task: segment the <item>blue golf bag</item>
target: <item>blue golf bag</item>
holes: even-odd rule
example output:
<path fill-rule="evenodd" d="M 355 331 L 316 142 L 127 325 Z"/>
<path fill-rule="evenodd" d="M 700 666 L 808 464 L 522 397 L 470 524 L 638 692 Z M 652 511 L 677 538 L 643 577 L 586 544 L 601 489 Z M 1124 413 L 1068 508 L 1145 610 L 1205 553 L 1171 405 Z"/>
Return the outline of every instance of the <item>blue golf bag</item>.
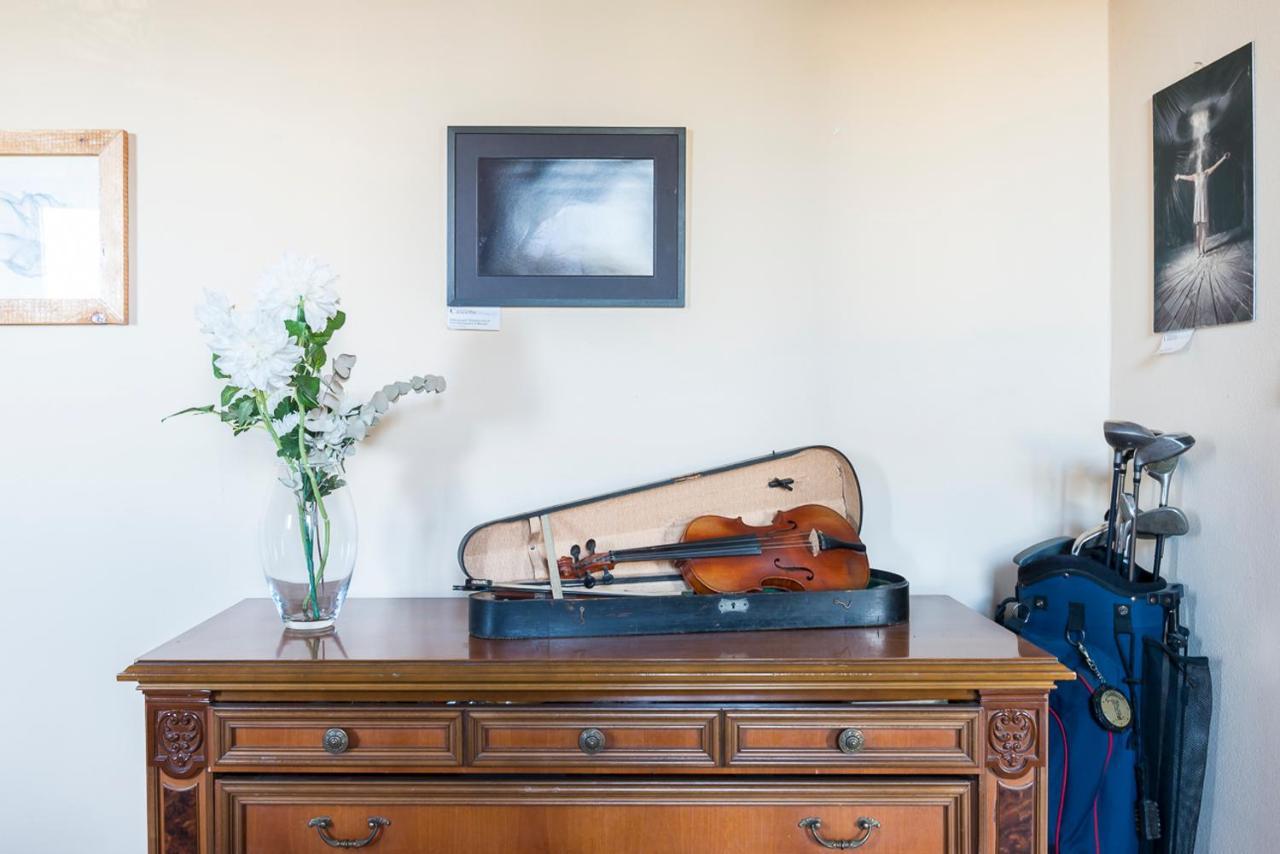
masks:
<path fill-rule="evenodd" d="M 997 621 L 1054 655 L 1077 674 L 1076 681 L 1060 684 L 1049 699 L 1049 849 L 1052 854 L 1190 854 L 1193 848 L 1206 760 L 1211 691 L 1207 659 L 1185 656 L 1187 633 L 1178 620 L 1183 588 L 1141 572 L 1133 583 L 1105 564 L 1105 551 L 1092 549 L 1073 556 L 1065 546 L 1064 553 L 1045 556 L 1019 567 L 1015 594 L 998 608 Z M 1129 703 L 1126 725 L 1124 704 L 1112 691 L 1120 691 Z M 1098 707 L 1106 699 L 1111 705 L 1110 715 Z"/>

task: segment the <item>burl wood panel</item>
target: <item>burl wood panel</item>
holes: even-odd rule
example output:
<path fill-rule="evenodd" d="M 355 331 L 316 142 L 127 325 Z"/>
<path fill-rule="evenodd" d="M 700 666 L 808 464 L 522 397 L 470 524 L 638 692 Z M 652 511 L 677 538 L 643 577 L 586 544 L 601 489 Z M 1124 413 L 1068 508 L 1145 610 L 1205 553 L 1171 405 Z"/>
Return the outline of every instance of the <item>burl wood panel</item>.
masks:
<path fill-rule="evenodd" d="M 465 782 L 409 782 L 317 785 L 309 782 L 255 781 L 220 782 L 218 789 L 218 833 L 230 854 L 299 854 L 324 850 L 308 822 L 319 815 L 331 817 L 334 837 L 360 840 L 369 834 L 368 818 L 378 816 L 390 820 L 371 849 L 383 854 L 468 854 L 503 851 L 556 854 L 740 854 L 745 851 L 779 854 L 810 854 L 821 849 L 799 822 L 812 816 L 821 819 L 821 835 L 832 840 L 858 839 L 867 832 L 857 825 L 861 817 L 878 821 L 866 850 L 882 854 L 948 854 L 971 851 L 971 782 L 675 782 L 665 781 L 626 783 L 602 780 L 550 783 L 469 779 Z"/>
<path fill-rule="evenodd" d="M 977 721 L 980 713 L 978 707 L 944 705 L 935 707 L 890 706 L 855 708 L 836 706 L 730 710 L 726 712 L 726 764 L 762 771 L 766 769 L 843 771 L 906 774 L 973 772 L 978 769 Z M 844 730 L 856 730 L 861 746 L 852 752 L 843 752 L 837 741 Z"/>
<path fill-rule="evenodd" d="M 228 705 L 214 707 L 213 714 L 216 743 L 213 771 L 301 771 L 327 773 L 347 773 L 382 770 L 406 773 L 417 771 L 427 772 L 461 764 L 462 712 L 442 709 L 353 706 L 279 706 Z M 339 728 L 348 736 L 348 749 L 336 755 L 325 750 L 323 740 L 327 730 Z"/>
<path fill-rule="evenodd" d="M 197 854 L 199 847 L 199 815 L 198 784 L 192 784 L 180 789 L 164 787 L 162 791 L 161 805 L 163 818 L 162 847 L 163 854 Z"/>
<path fill-rule="evenodd" d="M 713 768 L 720 763 L 720 715 L 718 710 L 642 710 L 594 707 L 560 707 L 556 708 L 509 710 L 476 710 L 467 712 L 467 765 L 489 768 L 501 767 L 524 771 L 585 770 L 601 767 L 627 766 L 659 769 L 674 766 Z M 599 730 L 603 737 L 603 748 L 595 755 L 584 752 L 578 740 L 587 729 Z"/>
<path fill-rule="evenodd" d="M 1033 779 L 1019 786 L 1012 786 L 1002 781 L 997 784 L 995 811 L 997 826 L 1001 829 L 997 847 L 998 854 L 1032 854 L 1035 850 L 1035 815 L 1036 793 Z"/>

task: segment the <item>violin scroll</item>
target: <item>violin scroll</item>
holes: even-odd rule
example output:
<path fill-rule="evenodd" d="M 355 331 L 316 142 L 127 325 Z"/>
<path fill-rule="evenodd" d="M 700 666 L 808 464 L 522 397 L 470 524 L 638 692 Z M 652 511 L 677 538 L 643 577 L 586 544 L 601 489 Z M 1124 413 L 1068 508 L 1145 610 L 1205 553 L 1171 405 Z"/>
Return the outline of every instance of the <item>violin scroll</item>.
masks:
<path fill-rule="evenodd" d="M 600 582 L 611 583 L 614 579 L 612 573 L 615 563 L 611 552 L 600 553 L 596 552 L 596 541 L 592 538 L 585 542 L 585 555 L 583 548 L 576 544 L 570 550 L 569 556 L 562 556 L 557 561 L 557 570 L 563 580 L 580 580 L 585 588 L 593 587 L 597 581 L 593 573 L 601 573 Z"/>

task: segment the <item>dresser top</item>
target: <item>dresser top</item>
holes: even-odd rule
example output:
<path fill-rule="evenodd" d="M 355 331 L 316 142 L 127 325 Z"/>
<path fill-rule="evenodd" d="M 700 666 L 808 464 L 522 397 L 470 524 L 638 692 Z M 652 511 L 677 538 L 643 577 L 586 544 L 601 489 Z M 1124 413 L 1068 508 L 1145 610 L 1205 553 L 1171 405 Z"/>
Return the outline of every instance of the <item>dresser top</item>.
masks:
<path fill-rule="evenodd" d="M 1073 675 L 1051 656 L 947 596 L 912 596 L 909 623 L 886 627 L 538 640 L 487 640 L 469 636 L 466 598 L 351 599 L 345 605 L 335 631 L 314 636 L 284 631 L 270 599 L 246 599 L 143 656 L 118 676 L 123 681 L 136 681 L 149 692 L 206 690 L 225 699 L 314 698 L 472 700 L 628 700 L 927 699 L 966 699 L 982 691 L 1043 690 Z"/>

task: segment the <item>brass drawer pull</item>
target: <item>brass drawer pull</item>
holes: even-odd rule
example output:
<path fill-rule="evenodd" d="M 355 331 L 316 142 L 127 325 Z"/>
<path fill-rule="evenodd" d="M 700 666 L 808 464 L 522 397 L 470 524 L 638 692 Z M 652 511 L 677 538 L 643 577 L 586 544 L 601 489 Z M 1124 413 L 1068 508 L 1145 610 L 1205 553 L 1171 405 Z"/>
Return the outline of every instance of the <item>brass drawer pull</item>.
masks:
<path fill-rule="evenodd" d="M 590 755 L 595 755 L 601 752 L 605 746 L 605 738 L 603 733 L 599 729 L 593 728 L 588 728 L 581 731 L 578 741 L 579 746 L 583 753 Z"/>
<path fill-rule="evenodd" d="M 311 818 L 307 827 L 315 827 L 322 841 L 328 846 L 334 848 L 352 849 L 365 847 L 375 842 L 383 828 L 389 826 L 391 822 L 387 819 L 375 816 L 368 818 L 367 822 L 371 830 L 368 836 L 361 840 L 349 840 L 337 839 L 329 835 L 328 831 L 332 824 L 332 820 L 326 816 Z"/>
<path fill-rule="evenodd" d="M 837 744 L 838 748 L 842 753 L 849 754 L 857 753 L 863 749 L 865 742 L 864 736 L 861 730 L 854 728 L 847 728 L 840 732 L 837 739 Z"/>
<path fill-rule="evenodd" d="M 819 832 L 821 827 L 821 820 L 816 817 L 808 817 L 799 822 L 799 827 L 808 829 L 814 841 L 826 849 L 845 850 L 860 848 L 869 841 L 872 831 L 881 826 L 875 818 L 861 817 L 857 819 L 857 826 L 863 831 L 863 835 L 860 839 L 840 840 L 829 840 L 822 837 Z"/>
<path fill-rule="evenodd" d="M 344 729 L 335 727 L 325 731 L 323 738 L 323 746 L 325 751 L 333 755 L 339 755 L 345 752 L 348 748 L 350 743 L 348 734 Z"/>

